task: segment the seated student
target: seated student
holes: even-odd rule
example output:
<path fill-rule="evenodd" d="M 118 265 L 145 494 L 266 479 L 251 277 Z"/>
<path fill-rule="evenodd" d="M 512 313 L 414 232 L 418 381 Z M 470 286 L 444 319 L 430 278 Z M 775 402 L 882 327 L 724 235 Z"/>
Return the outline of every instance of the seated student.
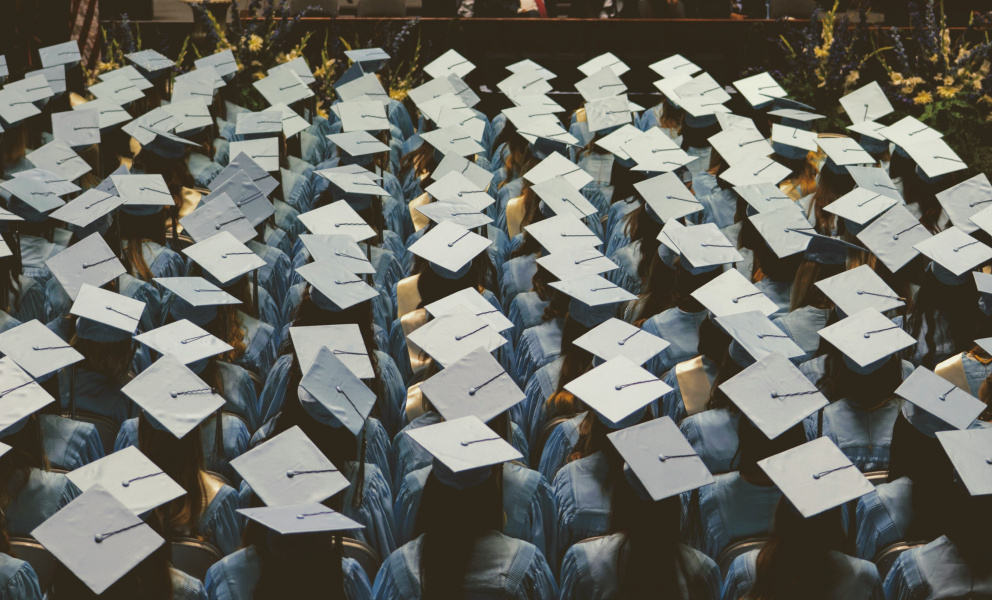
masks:
<path fill-rule="evenodd" d="M 5 242 L 0 242 L 0 248 L 5 247 L 11 251 L 11 255 L 0 259 L 0 320 L 12 318 L 21 322 L 25 322 L 36 319 L 43 322 L 47 321 L 45 307 L 46 298 L 45 287 L 36 280 L 22 274 L 21 266 L 18 258 L 13 252 L 13 248 Z"/>
<path fill-rule="evenodd" d="M 618 437 L 614 441 L 621 453 L 632 452 L 631 460 L 637 460 L 641 476 L 628 464 L 624 466 L 624 476 L 618 478 L 613 487 L 610 535 L 575 544 L 566 552 L 561 569 L 561 600 L 606 600 L 614 598 L 670 598 L 674 600 L 716 600 L 719 596 L 721 580 L 719 570 L 714 561 L 700 552 L 680 543 L 680 503 L 672 488 L 684 489 L 688 485 L 705 484 L 712 479 L 703 468 L 694 477 L 681 478 L 676 486 L 666 484 L 665 472 L 673 463 L 655 461 L 646 466 L 642 460 L 643 454 L 678 442 L 679 431 L 669 419 L 660 419 L 627 429 L 622 442 Z M 642 481 L 648 481 L 650 491 Z"/>
<path fill-rule="evenodd" d="M 983 517 L 991 509 L 987 474 L 988 460 L 983 449 L 988 447 L 992 430 L 985 429 L 981 431 L 951 431 L 940 437 L 940 443 L 958 475 L 953 485 L 942 488 L 943 501 L 940 510 L 932 516 L 940 523 L 939 530 L 942 534 L 930 543 L 903 552 L 895 561 L 884 582 L 885 599 L 890 600 L 904 600 L 919 598 L 952 598 L 987 597 L 992 594 L 992 549 L 989 544 L 989 525 Z"/>
<path fill-rule="evenodd" d="M 415 531 L 416 538 L 400 548 L 385 560 L 374 582 L 373 595 L 378 600 L 467 597 L 471 598 L 496 597 L 520 600 L 550 600 L 558 597 L 558 590 L 553 574 L 541 552 L 535 546 L 500 533 L 504 523 L 503 496 L 498 492 L 499 470 L 491 468 L 521 455 L 475 417 L 468 417 L 419 429 L 412 433 L 415 439 L 434 455 L 435 463 L 425 485 Z"/>
<path fill-rule="evenodd" d="M 681 424 L 690 414 L 695 415 L 709 409 L 726 408 L 710 400 L 718 393 L 715 387 L 741 370 L 728 355 L 727 350 L 732 338 L 708 317 L 699 324 L 697 347 L 701 354 L 693 359 L 676 364 L 662 379 L 674 390 L 652 407 L 656 417 L 669 416 L 677 423 Z"/>
<path fill-rule="evenodd" d="M 933 262 L 927 268 L 913 302 L 913 308 L 905 323 L 907 332 L 917 340 L 916 350 L 910 359 L 913 363 L 931 368 L 955 355 L 957 350 L 964 348 L 973 340 L 975 324 L 985 317 L 979 308 L 979 297 L 973 285 L 973 279 L 969 271 L 957 277 L 944 264 Z M 943 261 L 950 262 L 950 258 Z"/>

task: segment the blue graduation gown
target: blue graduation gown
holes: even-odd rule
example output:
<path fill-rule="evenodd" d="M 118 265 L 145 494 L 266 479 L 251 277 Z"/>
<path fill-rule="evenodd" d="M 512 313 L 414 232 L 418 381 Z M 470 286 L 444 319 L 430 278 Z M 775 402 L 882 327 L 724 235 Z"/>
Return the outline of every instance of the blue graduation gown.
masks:
<path fill-rule="evenodd" d="M 509 302 L 507 318 L 515 325 L 509 333 L 515 348 L 519 343 L 520 336 L 526 329 L 539 325 L 543 320 L 544 312 L 550 301 L 542 300 L 536 292 L 529 291 L 518 294 Z"/>
<path fill-rule="evenodd" d="M 869 411 L 854 402 L 844 399 L 831 403 L 823 409 L 823 426 L 822 435 L 831 439 L 862 472 L 886 470 L 888 466 L 893 427 L 901 409 L 902 400 L 893 398 L 879 407 Z M 816 438 L 819 419 L 817 413 L 805 418 L 803 423 L 808 441 Z"/>
<path fill-rule="evenodd" d="M 12 499 L 5 512 L 7 520 L 7 532 L 13 536 L 30 537 L 32 531 L 79 495 L 79 491 L 64 474 L 44 471 L 33 468 L 28 472 L 26 483 L 20 474 L 15 472 L 7 483 L 8 494 L 12 494 Z M 24 482 L 17 495 L 13 497 L 14 491 Z"/>
<path fill-rule="evenodd" d="M 181 255 L 171 249 L 150 240 L 144 240 L 141 245 L 141 252 L 147 266 L 155 278 L 174 277 L 185 277 L 188 273 L 188 264 Z"/>
<path fill-rule="evenodd" d="M 944 535 L 925 546 L 914 548 L 902 553 L 895 561 L 884 582 L 884 591 L 886 600 L 914 600 L 918 598 L 933 598 L 937 593 L 946 598 L 987 597 L 992 594 L 992 574 L 986 569 L 984 573 L 978 572 L 971 568 L 951 541 Z"/>
<path fill-rule="evenodd" d="M 819 347 L 820 338 L 817 332 L 825 327 L 832 309 L 822 309 L 809 306 L 803 306 L 786 314 L 772 318 L 773 323 L 785 333 L 805 352 L 805 356 L 798 360 L 802 363 L 815 357 Z"/>
<path fill-rule="evenodd" d="M 17 279 L 20 286 L 20 294 L 15 303 L 11 295 L 11 306 L 10 315 L 22 322 L 26 322 L 36 319 L 42 322 L 47 322 L 46 305 L 46 287 L 35 279 L 20 274 Z"/>
<path fill-rule="evenodd" d="M 776 486 L 759 486 L 746 482 L 736 471 L 716 476 L 714 484 L 698 489 L 698 519 L 686 523 L 687 533 L 686 543 L 700 550 L 715 560 L 724 548 L 734 540 L 767 533 L 770 529 L 773 516 L 782 493 Z M 688 505 L 692 497 L 690 492 L 683 495 L 683 514 L 693 514 Z"/>
<path fill-rule="evenodd" d="M 516 349 L 515 378 L 519 386 L 524 387 L 531 376 L 535 372 L 541 367 L 553 361 L 559 356 L 561 350 L 563 319 L 555 319 L 525 330 Z"/>
<path fill-rule="evenodd" d="M 529 291 L 533 289 L 532 279 L 537 270 L 537 254 L 531 254 L 511 258 L 502 265 L 500 284 L 500 293 L 504 303 L 512 303 L 516 296 Z"/>
<path fill-rule="evenodd" d="M 609 529 L 611 506 L 611 487 L 605 489 L 609 470 L 606 457 L 601 451 L 568 463 L 558 471 L 553 483 L 554 495 L 558 513 L 558 539 L 557 546 L 560 554 L 577 542 L 593 537 L 606 534 Z"/>
<path fill-rule="evenodd" d="M 836 551 L 831 551 L 828 556 L 829 566 L 833 575 L 830 588 L 824 597 L 830 600 L 883 600 L 882 585 L 877 568 L 871 562 L 848 556 Z M 724 582 L 722 600 L 736 600 L 746 597 L 753 587 L 755 583 L 759 550 L 752 550 L 734 559 Z"/>
<path fill-rule="evenodd" d="M 37 575 L 29 563 L 12 557 L 6 554 L 0 554 L 0 600 L 43 600 L 44 596 L 39 583 Z"/>
<path fill-rule="evenodd" d="M 673 391 L 652 404 L 652 411 L 656 417 L 663 416 L 669 416 L 678 424 L 687 416 L 680 384 L 674 368 L 673 368 L 661 379 L 671 387 Z M 711 385 L 715 381 L 719 368 L 717 364 L 705 357 L 701 357 L 703 370 Z"/>
<path fill-rule="evenodd" d="M 535 447 L 535 452 L 541 451 L 538 471 L 549 481 L 553 481 L 558 472 L 567 462 L 568 458 L 574 450 L 579 438 L 579 428 L 588 413 L 582 412 L 571 418 L 558 424 L 550 434 L 542 450 Z"/>
<path fill-rule="evenodd" d="M 714 409 L 704 411 L 684 418 L 680 424 L 680 430 L 711 472 L 715 474 L 730 472 L 735 468 L 734 461 L 739 447 L 738 432 L 740 413 L 726 409 Z"/>
<path fill-rule="evenodd" d="M 228 556 L 211 566 L 207 573 L 204 583 L 209 600 L 251 600 L 255 588 L 258 583 L 262 567 L 261 561 L 254 546 L 250 546 Z M 341 563 L 344 576 L 344 590 L 347 600 L 371 600 L 371 588 L 367 576 L 355 559 L 344 558 Z"/>
<path fill-rule="evenodd" d="M 692 358 L 698 355 L 698 331 L 700 325 L 707 315 L 707 311 L 703 310 L 698 312 L 686 312 L 677 307 L 668 309 L 644 322 L 642 329 L 671 343 L 665 350 L 651 358 L 643 367 L 659 378 L 679 363 Z"/>
<path fill-rule="evenodd" d="M 642 257 L 640 240 L 637 240 L 614 251 L 609 257 L 619 267 L 604 274 L 610 282 L 623 288 L 634 295 L 640 295 L 642 286 L 642 282 L 638 273 L 638 265 Z"/>
<path fill-rule="evenodd" d="M 792 281 L 773 281 L 766 278 L 759 281 L 754 284 L 756 288 L 767 296 L 778 306 L 778 310 L 771 316 L 779 316 L 789 313 L 791 298 Z"/>
<path fill-rule="evenodd" d="M 131 401 L 121 390 L 125 382 L 106 377 L 81 365 L 77 365 L 75 371 L 75 402 L 78 410 L 98 414 L 111 419 L 118 427 L 127 419 L 136 414 L 135 409 Z M 58 378 L 62 410 L 68 410 L 70 395 L 69 379 L 67 371 L 63 370 L 58 373 Z"/>
<path fill-rule="evenodd" d="M 71 471 L 104 457 L 104 450 L 97 429 L 93 424 L 76 421 L 59 415 L 39 414 L 46 457 L 51 468 Z"/>
<path fill-rule="evenodd" d="M 913 481 L 906 477 L 902 477 L 894 481 L 878 484 L 875 489 L 858 500 L 856 511 L 857 535 L 856 551 L 859 558 L 873 560 L 880 551 L 891 544 L 904 540 L 914 514 L 912 500 Z"/>
<path fill-rule="evenodd" d="M 245 352 L 236 360 L 236 364 L 265 378 L 277 355 L 277 350 L 279 342 L 279 334 L 271 324 L 254 318 L 241 311 L 237 311 L 242 323 L 242 329 L 244 333 Z"/>

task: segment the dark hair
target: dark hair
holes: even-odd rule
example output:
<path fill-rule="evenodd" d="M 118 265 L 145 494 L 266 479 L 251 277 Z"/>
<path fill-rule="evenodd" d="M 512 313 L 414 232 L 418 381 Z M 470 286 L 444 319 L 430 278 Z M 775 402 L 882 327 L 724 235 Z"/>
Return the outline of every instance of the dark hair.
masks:
<path fill-rule="evenodd" d="M 625 477 L 619 477 L 613 486 L 611 516 L 611 531 L 625 534 L 623 543 L 617 555 L 618 588 L 614 597 L 618 599 L 639 599 L 658 598 L 686 600 L 701 600 L 709 596 L 704 582 L 692 576 L 686 563 L 680 539 L 681 504 L 678 495 L 655 502 L 639 498 Z M 687 589 L 683 592 L 683 581 Z"/>
<path fill-rule="evenodd" d="M 827 296 L 815 286 L 816 282 L 844 272 L 846 265 L 827 265 L 803 258 L 799 264 L 794 277 L 790 300 L 790 311 L 807 306 L 818 308 L 832 308 L 833 304 Z"/>
<path fill-rule="evenodd" d="M 771 486 L 771 481 L 757 463 L 762 460 L 804 444 L 806 440 L 805 432 L 801 423 L 794 426 L 771 441 L 761 430 L 757 428 L 749 418 L 741 416 L 738 426 L 738 432 L 739 446 L 737 454 L 739 461 L 739 472 L 746 478 L 752 481 L 765 482 Z"/>
<path fill-rule="evenodd" d="M 418 256 L 415 260 L 411 274 L 419 274 L 417 285 L 421 300 L 419 308 L 469 287 L 473 288 L 479 291 L 497 289 L 495 269 L 490 258 L 488 251 L 483 251 L 474 258 L 468 271 L 464 276 L 456 280 L 448 279 L 436 273 L 430 266 L 429 262 Z"/>
<path fill-rule="evenodd" d="M 837 586 L 839 574 L 830 567 L 827 555 L 832 551 L 839 551 L 843 549 L 844 536 L 839 507 L 806 519 L 802 516 L 787 498 L 781 497 L 775 513 L 771 538 L 758 553 L 754 585 L 746 597 L 750 600 L 791 600 L 797 598 L 815 599 L 828 597 L 831 590 Z"/>
<path fill-rule="evenodd" d="M 159 174 L 163 176 L 173 197 L 174 204 L 177 208 L 181 208 L 183 204 L 182 193 L 182 188 L 195 188 L 195 180 L 189 170 L 185 160 L 185 156 L 178 158 L 164 158 L 150 151 L 142 151 L 134 158 L 131 170 L 149 174 Z"/>
<path fill-rule="evenodd" d="M 923 338 L 926 343 L 926 353 L 920 359 L 921 365 L 932 369 L 940 358 L 937 354 L 938 336 L 951 338 L 956 349 L 969 348 L 974 338 L 975 325 L 983 316 L 978 306 L 978 292 L 971 282 L 956 286 L 947 286 L 938 280 L 929 268 L 923 275 L 923 279 L 914 299 L 912 312 L 906 322 L 906 331 L 917 340 L 926 326 L 926 332 Z M 917 350 L 915 345 L 906 350 L 911 354 Z"/>
<path fill-rule="evenodd" d="M 854 186 L 853 178 L 847 174 L 838 174 L 827 167 L 821 170 L 819 179 L 807 212 L 807 217 L 815 217 L 814 225 L 817 231 L 825 235 L 833 235 L 835 231 L 839 234 L 845 231 L 843 220 L 824 210 L 825 207 L 852 190 Z"/>
<path fill-rule="evenodd" d="M 21 271 L 17 263 L 20 248 L 15 248 L 14 240 L 11 240 L 10 246 L 14 254 L 8 257 L 0 258 L 0 310 L 10 313 L 17 310 L 22 290 L 18 273 Z"/>
<path fill-rule="evenodd" d="M 399 167 L 400 173 L 397 175 L 401 178 L 411 175 L 418 178 L 423 173 L 432 173 L 436 168 L 437 164 L 434 158 L 434 150 L 431 144 L 424 141 L 419 147 L 401 157 Z"/>
<path fill-rule="evenodd" d="M 575 414 L 585 409 L 585 405 L 570 392 L 565 389 L 565 385 L 588 371 L 592 368 L 592 354 L 575 344 L 574 340 L 588 332 L 590 328 L 585 326 L 566 315 L 562 329 L 561 356 L 563 360 L 555 391 L 544 401 L 549 420 L 558 416 Z"/>
<path fill-rule="evenodd" d="M 85 368 L 122 384 L 130 369 L 137 343 L 130 339 L 111 342 L 105 342 L 73 337 L 71 344 L 84 358 L 80 365 Z"/>
<path fill-rule="evenodd" d="M 888 481 L 893 481 L 906 476 L 913 482 L 912 493 L 913 518 L 905 535 L 910 540 L 934 539 L 942 533 L 942 523 L 941 514 L 946 511 L 947 490 L 954 485 L 954 469 L 937 439 L 926 435 L 917 429 L 900 412 L 894 424 L 891 442 Z"/>
<path fill-rule="evenodd" d="M 151 215 L 132 215 L 122 211 L 117 211 L 116 217 L 119 221 L 120 240 L 118 238 L 118 228 L 112 228 L 108 233 L 108 244 L 112 247 L 120 246 L 124 252 L 124 256 L 129 267 L 128 271 L 133 276 L 147 282 L 151 281 L 154 276 L 144 257 L 143 246 L 146 241 L 151 241 L 163 246 L 166 244 L 166 222 L 167 210 L 161 210 Z"/>
<path fill-rule="evenodd" d="M 825 366 L 823 374 L 815 385 L 831 402 L 843 399 L 849 399 L 869 408 L 889 399 L 902 381 L 902 361 L 895 355 L 888 358 L 884 365 L 869 374 L 859 374 L 851 370 L 844 362 L 842 354 L 835 346 L 821 340 L 820 350 L 825 350 Z"/>

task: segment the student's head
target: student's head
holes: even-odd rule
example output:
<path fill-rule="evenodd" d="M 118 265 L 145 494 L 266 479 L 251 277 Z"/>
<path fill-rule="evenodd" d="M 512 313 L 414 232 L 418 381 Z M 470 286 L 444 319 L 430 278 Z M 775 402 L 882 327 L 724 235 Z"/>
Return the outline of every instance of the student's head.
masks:
<path fill-rule="evenodd" d="M 179 484 L 187 493 L 161 508 L 165 521 L 171 529 L 180 531 L 195 528 L 206 507 L 205 488 L 202 478 L 205 468 L 205 464 L 200 427 L 195 427 L 183 438 L 179 439 L 141 411 L 138 418 L 138 448 L 167 475 Z"/>
<path fill-rule="evenodd" d="M 786 451 L 801 445 L 806 442 L 806 436 L 801 423 L 794 426 L 771 441 L 747 416 L 741 416 L 738 428 L 739 447 L 738 452 L 740 473 L 751 481 L 771 483 L 757 463 L 764 459 Z"/>

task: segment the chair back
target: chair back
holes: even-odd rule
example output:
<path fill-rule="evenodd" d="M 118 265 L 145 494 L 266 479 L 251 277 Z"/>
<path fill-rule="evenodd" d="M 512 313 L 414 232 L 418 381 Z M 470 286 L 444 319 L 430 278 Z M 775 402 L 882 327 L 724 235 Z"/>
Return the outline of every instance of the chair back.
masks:
<path fill-rule="evenodd" d="M 908 550 L 925 544 L 925 542 L 897 542 L 886 547 L 880 550 L 873 561 L 878 569 L 880 578 L 884 581 L 899 555 Z"/>
<path fill-rule="evenodd" d="M 28 537 L 10 537 L 12 552 L 20 559 L 30 564 L 37 575 L 42 592 L 47 592 L 51 585 L 58 565 L 57 559 L 35 539 Z"/>
<path fill-rule="evenodd" d="M 725 578 L 735 558 L 753 550 L 760 550 L 769 539 L 767 536 L 757 536 L 740 539 L 730 543 L 719 555 L 716 561 L 722 574 Z"/>
<path fill-rule="evenodd" d="M 365 572 L 370 581 L 374 581 L 381 565 L 381 559 L 373 548 L 364 542 L 353 538 L 342 538 L 343 546 L 343 554 L 345 558 L 350 558 L 356 560 Z"/>
<path fill-rule="evenodd" d="M 113 453 L 116 440 L 120 428 L 114 421 L 107 417 L 99 414 L 77 409 L 76 420 L 94 425 L 98 432 L 105 455 L 109 455 Z"/>
<path fill-rule="evenodd" d="M 175 568 L 203 582 L 209 568 L 215 563 L 221 560 L 223 556 L 219 549 L 207 542 L 192 538 L 178 538 L 172 542 L 171 548 L 172 552 L 172 563 Z"/>

